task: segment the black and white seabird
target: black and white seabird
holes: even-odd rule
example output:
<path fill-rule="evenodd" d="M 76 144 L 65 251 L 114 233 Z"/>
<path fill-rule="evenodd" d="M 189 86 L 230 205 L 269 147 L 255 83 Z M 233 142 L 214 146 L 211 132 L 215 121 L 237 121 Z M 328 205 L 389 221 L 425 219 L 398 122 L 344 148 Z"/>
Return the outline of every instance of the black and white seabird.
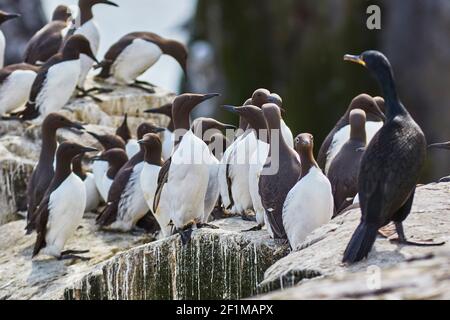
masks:
<path fill-rule="evenodd" d="M 332 217 L 334 204 L 331 186 L 329 181 L 317 164 L 314 158 L 313 151 L 313 135 L 304 132 L 295 138 L 295 148 L 301 159 L 302 173 L 298 181 L 295 185 L 289 192 L 283 206 L 282 220 L 290 246 L 293 250 L 297 249 L 311 232 L 330 221 Z"/>
<path fill-rule="evenodd" d="M 249 133 L 246 133 L 248 145 L 254 146 L 249 154 L 249 164 L 246 170 L 246 175 L 243 179 L 247 179 L 248 189 L 250 197 L 251 205 L 255 213 L 257 223 L 258 223 L 257 227 L 250 229 L 249 231 L 259 230 L 265 225 L 265 211 L 262 205 L 258 187 L 260 173 L 266 161 L 269 151 L 269 146 L 267 132 L 261 130 L 267 130 L 267 125 L 261 108 L 251 105 L 248 105 L 240 107 L 224 106 L 227 110 L 239 114 L 242 119 L 248 124 Z M 229 195 L 232 199 L 233 203 L 235 192 L 231 187 Z M 228 175 L 230 180 L 233 178 L 232 175 Z M 236 182 L 240 182 L 238 178 Z"/>
<path fill-rule="evenodd" d="M 27 220 L 28 224 L 27 233 L 31 233 L 34 229 L 34 225 L 31 223 L 33 219 L 35 210 L 41 201 L 54 176 L 54 165 L 55 155 L 57 148 L 57 143 L 56 134 L 58 129 L 63 128 L 74 128 L 80 130 L 84 129 L 81 125 L 68 119 L 64 116 L 56 113 L 52 113 L 47 116 L 43 122 L 41 130 L 42 142 L 41 150 L 38 163 L 34 169 L 27 186 Z"/>
<path fill-rule="evenodd" d="M 163 146 L 162 153 L 162 157 L 164 161 L 168 160 L 172 155 L 174 147 L 175 138 L 174 137 L 174 128 L 172 116 L 172 103 L 168 103 L 158 108 L 154 108 L 144 111 L 146 113 L 162 114 L 170 118 L 169 124 L 167 126 L 165 130 L 162 134 L 162 140 Z"/>
<path fill-rule="evenodd" d="M 126 149 L 125 143 L 123 139 L 117 135 L 107 134 L 98 134 L 91 131 L 86 132 L 94 137 L 102 146 L 104 150 L 103 152 L 107 151 L 114 148 L 119 148 L 125 151 Z M 103 180 L 105 175 L 108 170 L 108 162 L 94 158 L 92 166 L 92 171 L 94 175 L 96 185 L 99 192 L 104 201 L 108 200 L 107 199 L 107 194 L 104 194 Z"/>
<path fill-rule="evenodd" d="M 274 239 L 287 239 L 282 219 L 282 212 L 284 203 L 287 195 L 297 182 L 302 172 L 301 166 L 298 155 L 295 150 L 288 146 L 281 134 L 281 109 L 276 105 L 272 103 L 263 105 L 262 110 L 268 126 L 270 146 L 269 155 L 260 176 L 259 185 L 259 193 L 261 197 L 262 204 L 265 210 L 268 224 L 268 231 Z"/>
<path fill-rule="evenodd" d="M 75 174 L 82 180 L 86 191 L 86 203 L 85 212 L 95 212 L 99 206 L 101 201 L 100 195 L 96 187 L 94 175 L 90 172 L 85 171 L 83 167 L 83 159 L 85 155 L 84 153 L 78 155 L 73 159 L 72 164 L 72 169 Z"/>
<path fill-rule="evenodd" d="M 32 86 L 36 78 L 39 68 L 30 64 L 22 63 L 7 66 L 0 70 L 0 115 L 7 113 L 24 106 L 28 100 Z"/>
<path fill-rule="evenodd" d="M 335 215 L 339 214 L 345 208 L 353 202 L 349 200 L 354 198 L 358 192 L 358 176 L 361 159 L 364 153 L 367 142 L 365 127 L 366 119 L 366 115 L 364 111 L 360 109 L 353 109 L 350 113 L 349 120 L 351 129 L 349 139 L 342 147 L 331 162 L 327 176 L 332 186 L 335 209 Z"/>
<path fill-rule="evenodd" d="M 125 113 L 122 124 L 118 127 L 116 131 L 116 135 L 120 136 L 125 142 L 126 144 L 126 151 L 128 158 L 132 158 L 133 156 L 139 152 L 140 148 L 138 143 L 137 140 L 132 137 L 131 131 L 128 125 L 128 115 L 126 114 Z"/>
<path fill-rule="evenodd" d="M 367 51 L 358 56 L 346 55 L 344 59 L 362 65 L 368 69 L 378 82 L 382 90 L 386 105 L 386 120 L 383 126 L 374 137 L 368 146 L 361 161 L 358 179 L 360 205 L 362 213 L 361 221 L 350 241 L 344 253 L 343 262 L 352 263 L 362 260 L 368 255 L 375 241 L 378 229 L 394 221 L 398 237 L 398 241 L 405 244 L 424 245 L 440 245 L 436 243 L 414 243 L 405 239 L 402 223 L 410 213 L 417 183 L 427 155 L 427 144 L 424 134 L 400 101 L 397 93 L 392 69 L 388 59 L 381 53 L 377 51 Z"/>
<path fill-rule="evenodd" d="M 74 254 L 86 253 L 88 251 L 62 251 L 67 241 L 74 233 L 81 222 L 86 206 L 86 191 L 83 182 L 77 175 L 72 172 L 72 161 L 74 157 L 82 153 L 97 151 L 96 149 L 85 147 L 75 143 L 64 142 L 58 148 L 56 159 L 56 168 L 54 176 L 36 212 L 33 223 L 36 227 L 37 237 L 33 252 L 33 257 L 41 253 L 61 259 L 78 258 L 87 260 Z"/>
<path fill-rule="evenodd" d="M 101 180 L 98 190 L 102 199 L 107 199 L 110 188 L 117 174 L 129 159 L 126 153 L 123 149 L 119 148 L 114 148 L 106 150 L 91 160 L 100 162 L 102 161 L 107 163 L 108 167 Z M 97 185 L 95 182 L 95 176 L 94 181 L 95 185 Z"/>
<path fill-rule="evenodd" d="M 106 207 L 97 219 L 97 224 L 102 228 L 117 231 L 127 232 L 131 230 L 135 227 L 139 220 L 143 218 L 149 210 L 149 208 L 145 200 L 140 181 L 141 173 L 144 166 L 145 148 L 141 145 L 140 152 L 126 162 L 117 174 L 109 190 Z M 143 123 L 138 128 L 138 140 L 143 139 L 144 135 L 150 133 L 157 133 L 164 130 L 149 123 Z"/>
<path fill-rule="evenodd" d="M 159 173 L 162 165 L 162 143 L 158 135 L 154 133 L 145 134 L 142 139 L 137 142 L 144 147 L 144 162 L 140 178 L 140 184 L 144 198 L 147 203 L 148 208 L 152 208 L 156 191 L 157 190 Z M 156 219 L 161 230 L 161 236 L 166 237 L 170 232 L 170 219 L 165 220 L 157 219 L 162 217 L 154 216 Z"/>
<path fill-rule="evenodd" d="M 208 184 L 204 204 L 204 213 L 200 223 L 207 224 L 210 216 L 213 210 L 216 206 L 219 198 L 219 188 L 218 175 L 220 164 L 220 162 L 213 153 L 209 147 L 207 148 L 210 152 L 209 176 Z M 222 123 L 214 119 L 201 117 L 194 120 L 192 124 L 191 129 L 197 137 L 203 140 L 208 146 L 213 136 L 223 130 L 230 129 L 234 130 L 237 128 L 232 125 Z"/>
<path fill-rule="evenodd" d="M 174 152 L 171 158 L 164 163 L 158 178 L 158 186 L 153 207 L 153 211 L 158 220 L 162 216 L 169 217 L 178 233 L 180 233 L 183 245 L 189 241 L 193 226 L 200 227 L 204 212 L 204 205 L 209 179 L 209 167 L 211 155 L 207 145 L 190 130 L 189 114 L 200 103 L 219 95 L 217 94 L 183 94 L 174 99 L 172 110 L 175 132 L 179 135 Z"/>
<path fill-rule="evenodd" d="M 53 56 L 58 53 L 71 26 L 72 13 L 69 7 L 62 5 L 58 5 L 53 12 L 52 20 L 38 31 L 35 34 L 29 41 L 24 55 L 24 62 L 34 65 L 40 64 L 44 64 Z"/>
<path fill-rule="evenodd" d="M 353 99 L 345 113 L 337 123 L 333 129 L 328 135 L 322 144 L 317 159 L 319 165 L 324 171 L 326 175 L 333 159 L 350 137 L 350 127 L 349 118 L 350 112 L 354 109 L 362 109 L 366 114 L 367 119 L 366 124 L 367 143 L 369 143 L 373 137 L 383 125 L 385 117 L 379 106 L 383 106 L 382 98 L 378 97 L 377 100 L 366 94 L 361 94 Z"/>
<path fill-rule="evenodd" d="M 138 82 L 137 78 L 154 65 L 160 58 L 164 54 L 172 56 L 180 65 L 185 73 L 188 53 L 185 45 L 175 40 L 167 39 L 150 32 L 134 32 L 124 36 L 109 49 L 100 65 L 102 69 L 98 77 L 106 79 L 112 76 L 117 83 L 139 88 L 151 93 L 153 93 L 152 85 L 139 80 Z M 143 85 L 150 85 L 147 87 Z"/>
<path fill-rule="evenodd" d="M 2 31 L 0 29 L 0 68 L 4 67 L 5 52 L 6 46 L 6 40 L 4 35 Z M 8 13 L 0 10 L 0 26 L 7 21 L 20 17 L 20 14 Z"/>
<path fill-rule="evenodd" d="M 97 56 L 100 44 L 100 32 L 94 17 L 93 11 L 93 7 L 98 4 L 103 4 L 111 6 L 118 7 L 116 3 L 106 0 L 79 0 L 80 18 L 80 27 L 76 30 L 76 34 L 80 34 L 86 37 L 90 43 L 91 51 Z M 82 92 L 82 95 L 87 95 L 94 90 L 101 91 L 99 88 L 94 88 L 87 91 L 83 89 L 86 78 L 94 63 L 94 61 L 98 63 L 96 59 L 92 59 L 89 55 L 81 55 L 81 70 L 77 85 L 78 90 Z"/>
<path fill-rule="evenodd" d="M 80 54 L 83 53 L 93 58 L 91 59 L 96 59 L 91 50 L 88 40 L 83 35 L 74 35 L 69 38 L 65 44 L 61 52 L 55 55 L 46 63 L 41 67 L 33 84 L 30 96 L 25 109 L 10 119 L 30 120 L 34 119 L 42 115 L 46 115 L 52 112 L 55 112 L 63 108 L 70 99 L 76 87 L 77 80 L 80 73 Z"/>

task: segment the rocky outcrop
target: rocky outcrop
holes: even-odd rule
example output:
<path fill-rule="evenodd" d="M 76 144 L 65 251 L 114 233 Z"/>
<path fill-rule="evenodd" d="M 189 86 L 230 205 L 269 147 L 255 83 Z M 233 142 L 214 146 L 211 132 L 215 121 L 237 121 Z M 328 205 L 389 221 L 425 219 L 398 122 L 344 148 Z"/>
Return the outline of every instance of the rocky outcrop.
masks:
<path fill-rule="evenodd" d="M 268 298 L 312 298 L 316 297 L 331 298 L 364 298 L 368 297 L 379 298 L 387 297 L 391 293 L 400 297 L 424 297 L 431 292 L 435 292 L 437 297 L 449 295 L 449 289 L 444 286 L 433 286 L 445 278 L 450 255 L 450 235 L 448 231 L 450 223 L 450 183 L 440 183 L 418 187 L 412 211 L 404 224 L 406 234 L 410 239 L 432 239 L 436 241 L 446 241 L 446 245 L 439 247 L 420 247 L 397 245 L 384 238 L 378 238 L 367 260 L 348 266 L 341 263 L 343 252 L 359 221 L 360 215 L 359 209 L 349 211 L 311 234 L 300 250 L 292 253 L 277 262 L 266 271 L 264 280 L 261 284 L 261 291 L 267 291 L 299 285 L 293 289 L 264 296 Z M 375 288 L 370 289 L 371 285 L 367 285 L 368 281 L 374 281 Z M 320 276 L 320 280 L 306 280 Z M 418 278 L 413 277 L 420 274 Z"/>
<path fill-rule="evenodd" d="M 40 147 L 40 119 L 32 122 L 0 121 L 0 225 L 16 219 L 18 211 L 25 209 L 25 194 L 27 181 L 38 158 Z M 147 120 L 162 126 L 167 125 L 169 119 L 164 116 L 145 114 L 144 110 L 154 107 L 158 107 L 173 100 L 174 94 L 157 87 L 155 94 L 149 94 L 137 89 L 119 87 L 104 83 L 95 83 L 91 81 L 90 85 L 101 85 L 115 90 L 109 94 L 97 95 L 103 102 L 96 102 L 89 98 L 81 99 L 74 99 L 60 112 L 73 120 L 85 123 L 88 130 L 113 133 L 122 120 L 124 113 L 128 113 L 130 129 L 135 133 L 137 127 L 142 121 Z M 98 143 L 93 138 L 86 134 L 78 135 L 66 130 L 58 130 L 58 141 L 69 140 L 75 141 L 87 145 L 95 145 Z"/>

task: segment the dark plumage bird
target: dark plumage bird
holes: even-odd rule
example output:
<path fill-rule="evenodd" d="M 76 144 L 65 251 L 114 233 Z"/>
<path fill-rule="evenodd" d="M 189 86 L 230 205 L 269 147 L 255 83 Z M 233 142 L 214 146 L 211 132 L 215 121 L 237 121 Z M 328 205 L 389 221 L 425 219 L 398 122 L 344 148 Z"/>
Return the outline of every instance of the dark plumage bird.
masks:
<path fill-rule="evenodd" d="M 361 221 L 350 241 L 344 253 L 343 262 L 351 263 L 359 261 L 368 255 L 374 243 L 379 229 L 392 221 L 395 225 L 400 243 L 419 245 L 437 245 L 430 243 L 414 243 L 406 240 L 402 224 L 409 214 L 412 206 L 417 182 L 426 158 L 427 148 L 426 140 L 422 131 L 402 104 L 397 94 L 392 68 L 387 58 L 381 53 L 377 51 L 367 51 L 358 56 L 346 55 L 344 59 L 362 65 L 368 69 L 378 82 L 382 90 L 386 104 L 386 122 L 369 144 L 361 161 L 358 179 L 360 205 L 362 213 Z"/>
<path fill-rule="evenodd" d="M 96 59 L 90 48 L 89 42 L 83 35 L 74 35 L 69 38 L 65 44 L 61 52 L 55 55 L 42 66 L 33 84 L 30 96 L 25 109 L 9 119 L 30 120 L 34 119 L 42 115 L 46 115 L 52 112 L 59 111 L 69 100 L 76 88 L 76 84 L 80 73 L 80 54 L 84 53 L 94 59 Z"/>
<path fill-rule="evenodd" d="M 28 234 L 33 231 L 35 226 L 31 223 L 33 219 L 35 210 L 41 201 L 54 176 L 54 163 L 57 144 L 56 134 L 58 129 L 67 128 L 84 129 L 81 125 L 68 119 L 62 115 L 55 113 L 50 113 L 45 119 L 41 127 L 42 145 L 38 163 L 34 169 L 27 186 L 27 220 L 28 224 L 27 231 Z"/>
<path fill-rule="evenodd" d="M 6 45 L 6 41 L 3 33 L 0 29 L 0 68 L 4 68 L 4 62 Z M 20 14 L 8 13 L 0 10 L 0 26 L 7 21 L 20 17 Z"/>
<path fill-rule="evenodd" d="M 124 36 L 109 49 L 100 65 L 102 69 L 98 77 L 104 79 L 112 77 L 119 83 L 142 89 L 151 93 L 153 93 L 152 85 L 142 81 L 138 81 L 137 78 L 154 65 L 160 58 L 164 54 L 172 56 L 180 65 L 185 73 L 188 53 L 186 46 L 179 42 L 174 40 L 164 38 L 156 34 L 149 32 L 134 32 Z"/>
<path fill-rule="evenodd" d="M 72 162 L 74 157 L 83 153 L 96 151 L 96 149 L 85 147 L 78 144 L 65 142 L 60 145 L 57 152 L 55 174 L 41 202 L 32 223 L 36 225 L 37 237 L 33 252 L 33 258 L 42 251 L 46 255 L 54 256 L 59 259 L 79 258 L 86 259 L 73 255 L 79 253 L 85 253 L 88 251 L 62 251 L 66 242 L 74 233 L 81 222 L 86 203 L 86 192 L 82 181 L 77 175 L 72 172 Z"/>
<path fill-rule="evenodd" d="M 320 148 L 317 160 L 319 167 L 323 169 L 326 175 L 333 159 L 350 137 L 350 129 L 349 116 L 351 111 L 355 109 L 362 109 L 366 114 L 366 128 L 367 142 L 368 144 L 382 126 L 385 117 L 380 107 L 384 109 L 384 101 L 381 97 L 373 98 L 366 94 L 361 94 L 353 99 L 345 113 L 325 139 Z"/>
<path fill-rule="evenodd" d="M 101 227 L 126 232 L 135 227 L 139 220 L 145 216 L 149 210 L 141 187 L 140 179 L 142 170 L 144 166 L 145 149 L 142 144 L 140 151 L 126 163 L 123 166 L 117 174 L 109 190 L 107 200 L 107 204 L 104 210 L 97 218 L 97 224 Z M 141 140 L 147 133 L 157 133 L 165 130 L 148 123 L 143 123 L 138 128 L 138 139 Z"/>
<path fill-rule="evenodd" d="M 332 188 L 334 200 L 335 216 L 353 202 L 349 200 L 354 198 L 358 192 L 358 176 L 360 164 L 366 145 L 366 133 L 365 129 L 366 115 L 364 111 L 360 109 L 353 109 L 350 114 L 350 138 L 343 146 L 331 162 L 327 176 L 330 181 Z"/>
<path fill-rule="evenodd" d="M 63 44 L 63 40 L 70 28 L 72 14 L 69 8 L 64 5 L 59 5 L 53 12 L 52 20 L 46 25 L 38 31 L 36 33 L 28 42 L 24 57 L 24 61 L 29 64 L 33 64 L 33 65 L 46 63 L 53 55 L 57 54 Z"/>
<path fill-rule="evenodd" d="M 283 225 L 282 216 L 283 206 L 287 195 L 297 182 L 301 174 L 301 165 L 295 150 L 289 147 L 280 133 L 276 140 L 270 137 L 270 145 L 269 154 L 260 177 L 259 184 L 259 193 L 261 197 L 262 204 L 266 212 L 266 216 L 269 223 L 268 229 L 274 239 L 288 239 Z M 262 108 L 269 130 L 280 130 L 281 122 L 281 112 L 279 107 L 274 104 L 265 104 Z M 278 150 L 275 149 L 278 145 Z"/>

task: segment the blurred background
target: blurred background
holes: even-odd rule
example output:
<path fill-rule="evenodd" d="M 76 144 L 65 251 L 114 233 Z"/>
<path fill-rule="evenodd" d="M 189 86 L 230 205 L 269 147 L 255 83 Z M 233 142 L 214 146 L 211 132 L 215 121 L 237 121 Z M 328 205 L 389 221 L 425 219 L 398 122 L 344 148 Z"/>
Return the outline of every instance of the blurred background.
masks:
<path fill-rule="evenodd" d="M 212 105 L 205 105 L 197 110 L 197 115 L 214 115 L 226 121 L 237 122 L 236 118 L 227 114 L 219 114 L 218 103 L 241 104 L 260 86 L 282 95 L 287 112 L 286 121 L 294 133 L 307 132 L 314 134 L 317 152 L 323 139 L 346 109 L 353 97 L 364 92 L 374 95 L 380 95 L 377 85 L 363 68 L 341 61 L 345 53 L 358 54 L 367 49 L 378 49 L 388 56 L 393 66 L 401 99 L 416 120 L 422 127 L 429 142 L 450 141 L 450 0 L 412 0 L 404 1 L 370 0 L 116 0 L 120 8 L 99 5 L 93 10 L 102 34 L 102 40 L 99 57 L 103 55 L 112 43 L 128 32 L 137 31 L 151 31 L 186 43 L 190 49 L 188 79 L 183 77 L 181 69 L 173 59 L 166 57 L 144 75 L 145 79 L 178 93 L 186 91 L 221 93 L 221 101 L 214 101 Z M 22 13 L 23 18 L 6 23 L 2 27 L 7 39 L 7 64 L 20 61 L 27 41 L 48 19 L 57 4 L 77 5 L 77 0 L 0 0 L 0 10 Z M 450 151 L 432 151 L 421 182 L 430 182 L 450 173 Z M 371 31 L 366 28 L 367 7 L 373 4 L 380 5 L 382 12 L 382 30 Z"/>

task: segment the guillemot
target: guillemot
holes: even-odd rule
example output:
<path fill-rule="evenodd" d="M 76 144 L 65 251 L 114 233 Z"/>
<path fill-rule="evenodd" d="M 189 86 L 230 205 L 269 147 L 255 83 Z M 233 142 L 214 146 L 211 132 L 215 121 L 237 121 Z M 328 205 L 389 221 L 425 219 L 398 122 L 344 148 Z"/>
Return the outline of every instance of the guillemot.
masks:
<path fill-rule="evenodd" d="M 331 185 L 329 181 L 317 164 L 314 158 L 313 151 L 313 135 L 304 132 L 295 138 L 295 148 L 301 158 L 302 173 L 298 181 L 295 185 L 289 192 L 283 205 L 282 216 L 283 225 L 290 245 L 293 250 L 297 249 L 311 232 L 321 226 L 329 222 L 332 217 L 334 205 Z"/>
<path fill-rule="evenodd" d="M 111 6 L 118 7 L 116 3 L 106 0 L 79 0 L 80 18 L 80 27 L 76 30 L 76 34 L 80 34 L 86 37 L 90 44 L 91 51 L 97 56 L 100 44 L 100 32 L 94 17 L 93 11 L 93 7 L 98 4 L 103 4 Z M 95 91 L 102 92 L 108 92 L 111 90 L 98 88 L 95 87 L 88 90 L 85 90 L 84 86 L 87 76 L 93 65 L 97 60 L 88 55 L 81 55 L 81 69 L 77 85 L 77 89 L 82 93 L 78 96 L 90 96 L 90 93 Z"/>
<path fill-rule="evenodd" d="M 103 176 L 100 180 L 99 188 L 98 189 L 100 194 L 103 199 L 107 199 L 110 188 L 117 174 L 129 159 L 126 153 L 123 149 L 119 148 L 113 148 L 105 151 L 91 160 L 101 162 L 106 162 L 108 166 L 106 171 Z M 95 176 L 94 178 L 94 184 L 95 182 Z"/>
<path fill-rule="evenodd" d="M 140 152 L 126 162 L 117 174 L 109 190 L 106 207 L 98 217 L 96 223 L 102 228 L 110 230 L 126 232 L 131 230 L 136 226 L 137 222 L 145 216 L 149 209 L 145 200 L 140 181 L 141 173 L 144 166 L 145 148 L 141 145 Z M 144 123 L 138 126 L 138 140 L 143 139 L 144 135 L 150 133 L 157 133 L 165 130 L 148 123 Z"/>
<path fill-rule="evenodd" d="M 51 21 L 35 33 L 28 43 L 24 55 L 24 62 L 34 65 L 44 64 L 62 48 L 63 40 L 66 36 L 70 28 L 72 15 L 70 8 L 64 5 L 60 5 L 55 8 Z"/>
<path fill-rule="evenodd" d="M 138 81 L 137 78 L 154 65 L 160 58 L 164 54 L 172 56 L 180 65 L 185 73 L 188 53 L 185 45 L 175 40 L 164 38 L 154 33 L 148 32 L 133 32 L 124 36 L 110 48 L 106 54 L 104 60 L 99 64 L 102 68 L 98 78 L 106 79 L 112 76 L 116 82 L 138 88 L 150 93 L 154 93 L 153 85 L 143 81 Z"/>
<path fill-rule="evenodd" d="M 6 42 L 5 37 L 2 31 L 0 29 L 0 68 L 4 67 L 5 52 L 6 46 Z M 0 10 L 0 26 L 7 21 L 20 17 L 20 14 L 8 13 Z"/>
<path fill-rule="evenodd" d="M 150 113 L 161 114 L 167 116 L 170 120 L 165 130 L 162 134 L 162 140 L 163 144 L 162 155 L 164 161 L 168 160 L 171 156 L 173 152 L 174 146 L 174 128 L 172 116 L 172 103 L 168 103 L 158 108 L 154 108 L 144 111 L 146 113 Z"/>
<path fill-rule="evenodd" d="M 358 176 L 360 164 L 367 142 L 365 127 L 366 119 L 366 115 L 364 111 L 360 109 L 353 109 L 350 113 L 349 120 L 351 129 L 349 139 L 342 147 L 331 162 L 327 176 L 332 186 L 335 209 L 335 215 L 339 214 L 345 208 L 353 202 L 348 199 L 354 199 L 358 191 Z"/>
<path fill-rule="evenodd" d="M 275 104 L 270 103 L 263 105 L 262 110 L 268 126 L 270 146 L 269 154 L 260 176 L 259 185 L 259 192 L 269 226 L 268 230 L 273 238 L 278 239 L 287 239 L 282 219 L 282 209 L 287 195 L 297 182 L 301 174 L 302 170 L 298 155 L 295 150 L 288 146 L 281 134 L 281 109 Z"/>
<path fill-rule="evenodd" d="M 354 109 L 362 109 L 366 114 L 366 125 L 367 145 L 373 137 L 383 125 L 385 118 L 385 116 L 380 109 L 382 98 L 377 98 L 378 102 L 373 98 L 366 94 L 360 94 L 352 100 L 345 113 L 336 124 L 332 131 L 328 135 L 322 144 L 318 156 L 317 161 L 319 165 L 324 171 L 326 175 L 333 159 L 350 137 L 350 127 L 349 118 L 350 112 Z"/>
<path fill-rule="evenodd" d="M 33 83 L 35 81 L 39 68 L 30 64 L 23 63 L 19 64 L 10 65 L 0 70 L 0 115 L 7 113 L 24 106 L 27 101 L 30 94 Z"/>
<path fill-rule="evenodd" d="M 158 178 L 158 187 L 155 196 L 153 211 L 156 216 L 168 216 L 172 222 L 176 230 L 180 235 L 184 245 L 189 241 L 194 226 L 201 227 L 201 221 L 204 214 L 204 205 L 209 178 L 210 152 L 207 145 L 190 130 L 189 114 L 200 103 L 219 95 L 217 94 L 183 94 L 174 99 L 172 110 L 175 132 L 180 136 L 175 138 L 176 144 L 175 150 L 171 158 L 164 163 Z"/>
<path fill-rule="evenodd" d="M 56 167 L 55 174 L 37 210 L 33 224 L 36 225 L 37 237 L 33 252 L 33 257 L 41 253 L 55 257 L 60 260 L 77 258 L 87 260 L 87 258 L 76 256 L 76 254 L 86 253 L 89 251 L 76 251 L 74 250 L 62 251 L 67 241 L 74 233 L 81 222 L 86 204 L 86 191 L 82 181 L 79 177 L 72 172 L 71 166 L 73 158 L 82 153 L 97 151 L 96 149 L 85 147 L 75 143 L 64 142 L 58 148 L 56 159 Z"/>
<path fill-rule="evenodd" d="M 84 53 L 95 59 L 96 59 L 91 50 L 88 40 L 83 35 L 74 35 L 69 38 L 65 44 L 61 52 L 55 55 L 43 65 L 33 83 L 31 93 L 25 109 L 11 117 L 10 119 L 31 120 L 43 115 L 44 116 L 52 112 L 58 111 L 68 102 L 76 87 L 76 83 L 80 73 L 80 54 Z"/>
<path fill-rule="evenodd" d="M 34 229 L 34 225 L 31 223 L 33 219 L 35 210 L 41 201 L 47 189 L 51 182 L 54 175 L 54 162 L 57 145 L 56 134 L 58 129 L 63 128 L 74 128 L 80 130 L 84 129 L 83 126 L 66 118 L 65 116 L 56 113 L 52 113 L 47 116 L 43 122 L 41 130 L 42 142 L 41 150 L 38 162 L 34 169 L 27 186 L 27 220 L 28 224 L 27 233 L 31 233 Z"/>
<path fill-rule="evenodd" d="M 125 143 L 122 138 L 116 135 L 108 134 L 98 134 L 91 131 L 86 132 L 96 139 L 102 146 L 104 150 L 103 152 L 107 151 L 114 148 L 119 148 L 125 150 L 126 148 Z M 96 185 L 98 190 L 104 201 L 108 200 L 107 199 L 107 194 L 103 194 L 102 191 L 104 190 L 103 185 L 103 180 L 105 175 L 108 170 L 108 163 L 104 161 L 100 161 L 94 158 L 93 160 L 92 169 L 94 176 Z"/>
<path fill-rule="evenodd" d="M 136 139 L 133 139 L 130 128 L 129 129 L 128 122 L 128 116 L 126 112 L 123 119 L 123 121 L 116 131 L 116 135 L 120 136 L 125 142 L 126 144 L 126 151 L 128 158 L 132 158 L 133 156 L 139 152 L 140 148 L 138 143 Z"/>
<path fill-rule="evenodd" d="M 72 162 L 72 169 L 73 173 L 77 175 L 83 182 L 86 192 L 86 201 L 85 212 L 95 212 L 100 204 L 101 198 L 96 186 L 95 181 L 94 175 L 90 172 L 85 171 L 83 167 L 83 159 L 86 153 L 81 153 L 74 158 Z"/>
<path fill-rule="evenodd" d="M 378 229 L 393 221 L 398 235 L 398 241 L 403 244 L 418 245 L 442 245 L 443 243 L 422 243 L 407 241 L 403 231 L 402 223 L 410 213 L 417 183 L 427 155 L 427 144 L 423 132 L 400 101 L 396 89 L 392 68 L 387 58 L 381 53 L 377 51 L 367 51 L 358 56 L 345 55 L 344 59 L 362 65 L 368 69 L 378 82 L 382 90 L 386 105 L 386 120 L 383 126 L 369 144 L 362 158 L 358 178 L 359 200 L 362 213 L 361 221 L 353 235 L 344 253 L 343 262 L 354 263 L 367 257 L 375 241 Z"/>

